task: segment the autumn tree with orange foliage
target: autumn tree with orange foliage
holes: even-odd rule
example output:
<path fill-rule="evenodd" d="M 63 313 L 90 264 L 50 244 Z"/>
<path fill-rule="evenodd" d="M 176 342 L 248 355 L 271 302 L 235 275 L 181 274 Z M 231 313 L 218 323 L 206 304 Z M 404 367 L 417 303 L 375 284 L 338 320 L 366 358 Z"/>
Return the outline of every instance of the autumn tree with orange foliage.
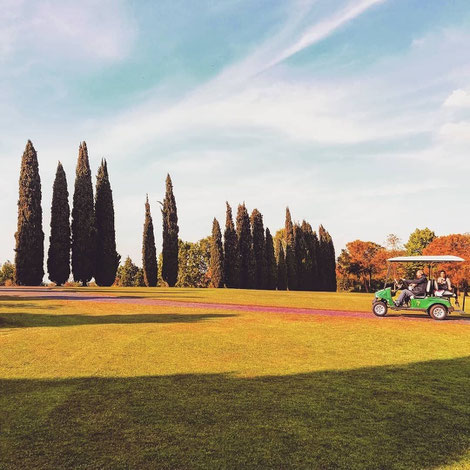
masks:
<path fill-rule="evenodd" d="M 470 234 L 453 234 L 446 236 L 442 236 L 434 239 L 423 251 L 423 255 L 451 255 L 458 256 L 466 260 L 464 263 L 453 263 L 443 264 L 436 266 L 436 270 L 445 270 L 451 280 L 453 285 L 463 287 L 468 284 L 470 277 Z"/>

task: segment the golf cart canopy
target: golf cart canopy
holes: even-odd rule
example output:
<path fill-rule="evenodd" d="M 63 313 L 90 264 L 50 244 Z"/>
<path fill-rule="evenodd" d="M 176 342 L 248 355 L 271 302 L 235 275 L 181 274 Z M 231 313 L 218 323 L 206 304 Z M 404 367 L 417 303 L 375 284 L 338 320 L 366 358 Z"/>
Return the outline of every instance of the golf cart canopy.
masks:
<path fill-rule="evenodd" d="M 459 257 L 451 255 L 440 255 L 438 256 L 401 256 L 387 259 L 387 261 L 392 263 L 395 262 L 399 262 L 404 263 L 408 262 L 419 263 L 442 263 L 461 262 L 466 261 Z"/>

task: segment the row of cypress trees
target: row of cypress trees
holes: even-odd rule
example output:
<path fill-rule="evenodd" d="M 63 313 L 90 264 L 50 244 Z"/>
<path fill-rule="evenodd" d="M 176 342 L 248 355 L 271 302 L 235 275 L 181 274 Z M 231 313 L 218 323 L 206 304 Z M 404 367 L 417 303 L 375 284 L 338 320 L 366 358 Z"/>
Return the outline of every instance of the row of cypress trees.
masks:
<path fill-rule="evenodd" d="M 51 228 L 47 264 L 49 279 L 60 286 L 69 279 L 71 267 L 74 280 L 85 285 L 94 277 L 97 284 L 101 286 L 109 286 L 113 284 L 120 259 L 116 250 L 113 200 L 106 160 L 101 161 L 96 180 L 96 192 L 93 196 L 92 179 L 86 143 L 82 142 L 79 147 L 79 152 L 73 198 L 72 221 L 70 226 L 69 196 L 65 171 L 59 161 L 54 181 L 51 211 Z M 22 158 L 19 185 L 18 218 L 15 253 L 16 275 L 16 285 L 41 285 L 44 274 L 43 266 L 44 258 L 44 234 L 42 229 L 41 186 L 36 149 L 29 140 Z M 72 262 L 70 267 L 70 253 Z"/>
<path fill-rule="evenodd" d="M 226 206 L 226 221 L 223 241 L 219 222 L 214 217 L 212 229 L 210 269 L 212 287 L 217 287 L 291 290 L 313 290 L 336 291 L 336 266 L 334 246 L 331 235 L 320 225 L 318 237 L 309 223 L 305 221 L 300 224 L 293 224 L 289 208 L 286 209 L 285 228 L 276 234 L 276 247 L 269 228 L 264 229 L 262 213 L 255 208 L 249 216 L 245 203 L 238 205 L 235 227 L 233 220 L 232 209 L 227 201 Z"/>

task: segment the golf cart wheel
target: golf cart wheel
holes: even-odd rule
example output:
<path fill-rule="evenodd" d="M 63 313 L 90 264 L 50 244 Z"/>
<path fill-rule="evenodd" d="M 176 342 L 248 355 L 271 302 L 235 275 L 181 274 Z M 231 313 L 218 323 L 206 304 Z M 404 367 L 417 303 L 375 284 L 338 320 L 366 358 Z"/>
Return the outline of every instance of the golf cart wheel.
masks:
<path fill-rule="evenodd" d="M 386 303 L 381 301 L 376 301 L 378 302 L 374 302 L 372 307 L 372 311 L 375 315 L 379 317 L 383 317 L 387 315 L 388 307 Z"/>
<path fill-rule="evenodd" d="M 435 320 L 444 320 L 447 318 L 448 312 L 447 308 L 443 305 L 439 304 L 437 304 L 430 307 L 429 311 L 429 315 Z"/>

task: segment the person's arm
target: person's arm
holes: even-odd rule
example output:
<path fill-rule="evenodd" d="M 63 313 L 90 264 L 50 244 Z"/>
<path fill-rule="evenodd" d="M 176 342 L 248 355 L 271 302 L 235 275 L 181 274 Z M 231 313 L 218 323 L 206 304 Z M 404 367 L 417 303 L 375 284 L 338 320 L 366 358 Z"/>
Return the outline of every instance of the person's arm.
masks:
<path fill-rule="evenodd" d="M 425 283 L 427 283 L 427 278 L 423 276 L 421 278 L 413 280 L 414 281 L 410 281 L 414 284 L 417 285 Z"/>
<path fill-rule="evenodd" d="M 446 279 L 447 287 L 448 285 L 448 290 L 452 290 L 452 285 L 450 280 L 451 279 L 447 277 Z"/>

